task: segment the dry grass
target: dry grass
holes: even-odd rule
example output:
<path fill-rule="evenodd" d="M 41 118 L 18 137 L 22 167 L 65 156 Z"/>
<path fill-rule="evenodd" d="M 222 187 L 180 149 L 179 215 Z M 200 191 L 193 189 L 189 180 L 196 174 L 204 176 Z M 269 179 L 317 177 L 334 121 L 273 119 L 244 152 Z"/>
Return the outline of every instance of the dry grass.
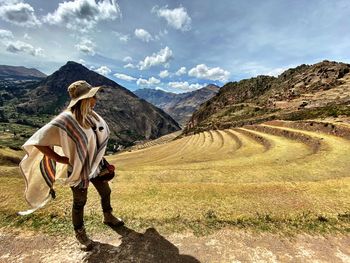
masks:
<path fill-rule="evenodd" d="M 248 227 L 255 229 L 292 232 L 301 231 L 338 231 L 345 232 L 350 230 L 350 179 L 349 175 L 350 151 L 350 140 L 318 132 L 299 130 L 283 127 L 269 126 L 275 129 L 282 129 L 310 136 L 322 143 L 315 152 L 311 144 L 299 140 L 297 135 L 290 138 L 282 136 L 280 132 L 266 133 L 249 129 L 234 129 L 222 131 L 209 131 L 151 147 L 107 157 L 109 161 L 117 166 L 118 178 L 112 182 L 112 203 L 116 213 L 126 219 L 127 224 L 136 229 L 153 226 L 164 231 L 183 231 L 190 230 L 196 233 L 206 233 L 211 230 L 229 226 Z M 35 227 L 50 231 L 65 230 L 70 229 L 70 218 L 71 196 L 70 189 L 58 187 L 58 198 L 47 207 L 32 216 L 21 218 L 14 216 L 15 212 L 26 207 L 23 200 L 23 179 L 6 173 L 0 177 L 1 194 L 0 215 L 4 225 Z M 90 228 L 100 227 L 100 204 L 95 190 L 91 187 L 86 213 Z"/>

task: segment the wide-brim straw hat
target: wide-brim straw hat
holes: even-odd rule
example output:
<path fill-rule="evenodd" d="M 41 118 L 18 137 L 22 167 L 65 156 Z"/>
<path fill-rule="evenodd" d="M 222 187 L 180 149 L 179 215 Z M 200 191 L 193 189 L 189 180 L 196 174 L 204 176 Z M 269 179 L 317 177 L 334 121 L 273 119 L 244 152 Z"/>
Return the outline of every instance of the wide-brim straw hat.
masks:
<path fill-rule="evenodd" d="M 79 80 L 70 84 L 67 90 L 71 99 L 71 100 L 67 108 L 71 108 L 72 107 L 80 100 L 88 98 L 94 97 L 97 92 L 101 87 L 101 86 L 96 87 L 92 87 L 89 83 L 83 80 Z"/>

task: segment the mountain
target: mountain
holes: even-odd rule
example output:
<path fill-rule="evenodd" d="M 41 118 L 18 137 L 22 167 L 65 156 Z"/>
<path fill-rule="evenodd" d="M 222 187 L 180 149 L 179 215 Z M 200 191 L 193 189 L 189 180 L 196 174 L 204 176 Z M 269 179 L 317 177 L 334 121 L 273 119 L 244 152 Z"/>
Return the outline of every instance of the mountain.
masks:
<path fill-rule="evenodd" d="M 167 105 L 173 101 L 174 101 L 178 94 L 173 93 L 160 90 L 153 89 L 147 88 L 143 88 L 145 89 L 140 89 L 133 91 L 137 96 L 147 101 L 160 108 L 164 109 Z"/>
<path fill-rule="evenodd" d="M 15 80 L 34 79 L 41 79 L 46 77 L 46 75 L 38 70 L 33 68 L 28 68 L 21 66 L 16 66 L 0 65 L 0 79 L 11 79 Z"/>
<path fill-rule="evenodd" d="M 200 106 L 200 107 L 192 116 L 190 121 L 185 129 L 185 133 L 218 128 L 225 128 L 261 122 L 274 119 L 297 120 L 315 118 L 320 118 L 329 116 L 350 115 L 349 102 L 350 104 L 350 65 L 338 62 L 325 61 L 311 65 L 302 65 L 287 70 L 277 77 L 265 76 L 260 76 L 235 82 L 228 83 L 221 88 L 217 95 Z"/>
<path fill-rule="evenodd" d="M 32 89 L 24 96 L 18 99 L 14 103 L 18 114 L 17 118 L 27 123 L 29 115 L 33 123 L 36 117 L 42 120 L 45 116 L 45 121 L 65 109 L 70 100 L 68 95 L 67 88 L 72 82 L 79 80 L 85 80 L 94 86 L 103 86 L 98 95 L 98 99 L 95 110 L 105 118 L 108 123 L 111 130 L 111 142 L 127 146 L 137 140 L 154 139 L 166 134 L 176 131 L 180 129 L 179 125 L 166 113 L 147 102 L 139 98 L 127 89 L 123 87 L 111 80 L 75 62 L 70 61 L 51 75 L 41 81 L 38 86 Z"/>
<path fill-rule="evenodd" d="M 185 126 L 188 121 L 191 117 L 193 112 L 198 109 L 200 105 L 214 96 L 219 91 L 219 87 L 215 85 L 209 85 L 205 87 L 191 92 L 178 94 L 167 92 L 161 90 L 147 89 L 140 89 L 135 91 L 134 93 L 141 98 L 142 98 L 156 106 L 162 109 L 176 120 L 181 126 Z"/>
<path fill-rule="evenodd" d="M 20 66 L 14 66 L 0 65 L 0 106 L 3 106 L 6 101 L 23 96 L 25 94 L 30 90 L 37 86 L 43 78 L 47 77 L 45 74 L 36 69 L 31 68 L 31 69 Z M 1 120 L 3 116 L 2 116 L 0 112 Z"/>

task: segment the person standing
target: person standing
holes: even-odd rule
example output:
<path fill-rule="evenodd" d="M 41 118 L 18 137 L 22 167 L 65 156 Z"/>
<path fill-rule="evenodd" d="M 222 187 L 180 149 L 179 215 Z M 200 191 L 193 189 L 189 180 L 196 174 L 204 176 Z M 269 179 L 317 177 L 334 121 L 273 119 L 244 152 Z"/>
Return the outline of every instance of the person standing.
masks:
<path fill-rule="evenodd" d="M 32 209 L 18 214 L 28 214 L 45 205 L 50 199 L 55 197 L 53 186 L 55 181 L 60 180 L 71 188 L 73 196 L 72 221 L 77 240 L 88 250 L 93 249 L 94 243 L 86 234 L 83 217 L 89 184 L 92 183 L 100 195 L 104 219 L 103 223 L 113 226 L 122 226 L 125 222 L 113 215 L 110 200 L 111 190 L 107 181 L 98 180 L 102 158 L 105 152 L 110 133 L 109 127 L 103 118 L 93 110 L 97 100 L 96 94 L 101 87 L 93 87 L 85 81 L 80 80 L 69 85 L 68 90 L 71 101 L 66 109 L 30 137 L 22 147 L 26 153 L 19 166 L 26 183 L 25 197 Z"/>

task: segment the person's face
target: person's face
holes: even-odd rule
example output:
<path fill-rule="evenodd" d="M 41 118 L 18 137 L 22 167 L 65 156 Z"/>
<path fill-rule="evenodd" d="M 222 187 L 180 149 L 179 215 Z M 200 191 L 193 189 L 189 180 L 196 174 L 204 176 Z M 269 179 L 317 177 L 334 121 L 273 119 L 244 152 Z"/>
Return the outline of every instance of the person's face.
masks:
<path fill-rule="evenodd" d="M 96 94 L 95 96 L 90 98 L 90 102 L 91 108 L 95 108 L 94 107 L 96 103 L 97 99 Z"/>

